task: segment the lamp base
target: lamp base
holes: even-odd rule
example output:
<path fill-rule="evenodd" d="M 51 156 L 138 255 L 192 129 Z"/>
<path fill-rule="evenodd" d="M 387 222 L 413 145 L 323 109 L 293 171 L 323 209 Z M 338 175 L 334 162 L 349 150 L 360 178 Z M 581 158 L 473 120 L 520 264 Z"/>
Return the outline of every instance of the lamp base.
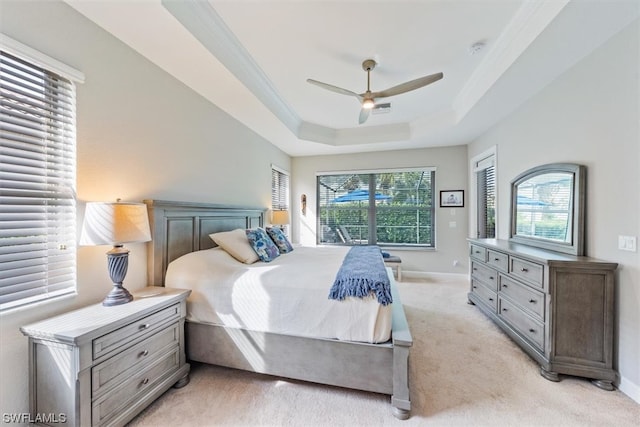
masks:
<path fill-rule="evenodd" d="M 127 303 L 133 300 L 133 296 L 124 288 L 122 284 L 126 275 L 128 267 L 128 260 L 129 250 L 120 245 L 114 245 L 113 249 L 107 252 L 109 274 L 113 284 L 113 288 L 103 301 L 102 306 L 113 306 Z"/>
<path fill-rule="evenodd" d="M 102 303 L 103 306 L 113 306 L 127 303 L 133 300 L 133 297 L 128 290 L 124 288 L 121 284 L 114 284 L 114 286 L 110 293 L 105 298 Z"/>

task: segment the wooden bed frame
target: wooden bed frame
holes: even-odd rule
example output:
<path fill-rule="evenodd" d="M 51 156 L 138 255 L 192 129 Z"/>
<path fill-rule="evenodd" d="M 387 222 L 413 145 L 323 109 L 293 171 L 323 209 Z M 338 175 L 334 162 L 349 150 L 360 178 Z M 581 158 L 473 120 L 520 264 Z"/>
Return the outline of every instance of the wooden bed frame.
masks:
<path fill-rule="evenodd" d="M 392 316 L 392 338 L 388 343 L 376 344 L 314 338 L 259 332 L 227 326 L 186 322 L 186 353 L 190 360 L 288 378 L 391 395 L 392 412 L 395 417 L 403 420 L 410 417 L 410 405 L 408 376 L 409 350 L 412 345 L 412 339 L 400 297 L 391 271 L 387 268 L 392 284 L 393 307 Z M 265 210 L 261 208 L 248 208 L 198 203 L 151 200 L 144 200 L 148 207 L 153 240 L 148 243 L 148 276 L 152 285 L 163 286 L 168 263 L 184 254 L 217 246 L 207 235 L 216 232 L 263 226 Z"/>

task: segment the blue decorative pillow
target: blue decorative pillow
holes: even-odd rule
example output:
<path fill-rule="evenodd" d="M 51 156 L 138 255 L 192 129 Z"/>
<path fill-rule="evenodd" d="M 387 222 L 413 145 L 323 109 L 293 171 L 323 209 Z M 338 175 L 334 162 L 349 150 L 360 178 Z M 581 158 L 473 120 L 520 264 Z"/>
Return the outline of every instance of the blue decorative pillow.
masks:
<path fill-rule="evenodd" d="M 288 253 L 293 251 L 293 247 L 287 238 L 284 233 L 280 228 L 272 227 L 267 227 L 266 231 L 269 236 L 278 248 L 281 254 Z"/>
<path fill-rule="evenodd" d="M 280 255 L 279 249 L 268 235 L 264 229 L 258 227 L 254 229 L 247 229 L 246 232 L 247 237 L 251 245 L 261 261 L 266 262 L 272 261 Z"/>

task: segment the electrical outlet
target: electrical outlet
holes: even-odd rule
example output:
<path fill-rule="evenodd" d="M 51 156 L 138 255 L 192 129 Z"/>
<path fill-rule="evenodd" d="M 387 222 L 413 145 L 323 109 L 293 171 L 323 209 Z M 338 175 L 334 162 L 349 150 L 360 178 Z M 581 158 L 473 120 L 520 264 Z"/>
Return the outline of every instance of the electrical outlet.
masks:
<path fill-rule="evenodd" d="M 621 250 L 636 252 L 637 249 L 636 238 L 635 236 L 625 236 L 619 235 L 618 238 L 618 248 Z"/>

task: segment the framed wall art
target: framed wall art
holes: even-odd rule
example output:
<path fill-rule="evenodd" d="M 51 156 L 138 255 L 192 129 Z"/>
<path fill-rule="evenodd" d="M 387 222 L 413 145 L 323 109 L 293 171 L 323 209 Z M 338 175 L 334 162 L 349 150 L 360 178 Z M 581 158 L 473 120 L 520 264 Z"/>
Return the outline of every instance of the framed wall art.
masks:
<path fill-rule="evenodd" d="M 440 207 L 464 207 L 464 190 L 444 190 L 440 192 Z"/>

